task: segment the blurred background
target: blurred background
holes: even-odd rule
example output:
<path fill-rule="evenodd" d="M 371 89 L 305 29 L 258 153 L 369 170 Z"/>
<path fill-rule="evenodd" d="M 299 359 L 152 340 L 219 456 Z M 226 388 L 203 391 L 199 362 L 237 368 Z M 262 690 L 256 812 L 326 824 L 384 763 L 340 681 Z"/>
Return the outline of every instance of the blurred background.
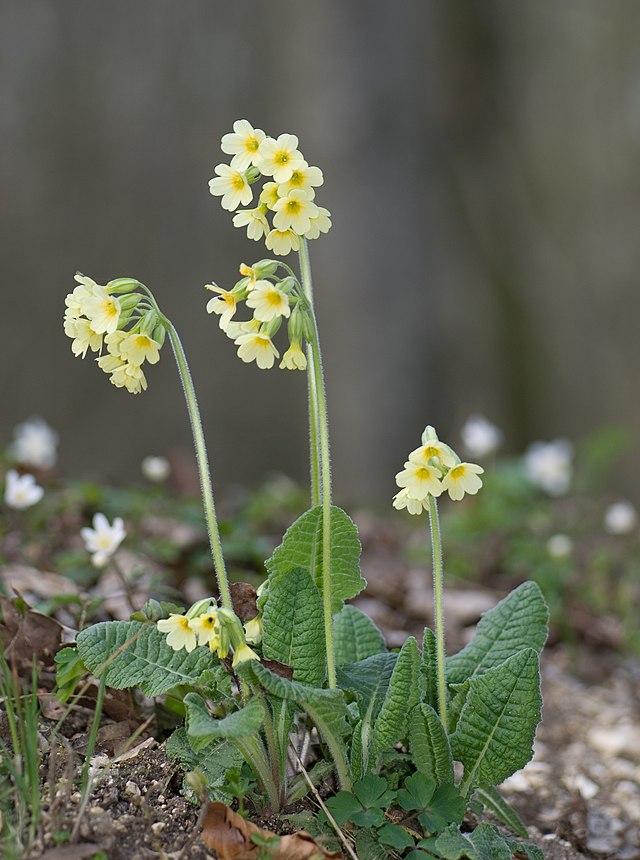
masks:
<path fill-rule="evenodd" d="M 101 282 L 129 274 L 147 283 L 182 335 L 200 397 L 216 480 L 256 484 L 273 469 L 304 480 L 307 470 L 305 376 L 243 364 L 206 309 L 205 282 L 234 285 L 239 264 L 266 256 L 264 246 L 249 241 L 208 190 L 222 137 L 240 117 L 272 134 L 294 132 L 308 161 L 321 167 L 326 178 L 317 200 L 333 212 L 333 230 L 310 246 L 325 363 L 338 500 L 388 506 L 396 473 L 427 422 L 454 444 L 468 415 L 481 411 L 504 430 L 506 451 L 520 451 L 534 439 L 577 438 L 609 424 L 628 427 L 632 445 L 614 480 L 618 491 L 638 501 L 640 406 L 638 387 L 640 140 L 640 5 L 620 0 L 411 0 L 302 3 L 291 0 L 136 0 L 83 0 L 2 0 L 0 7 L 1 379 L 0 448 L 10 443 L 13 425 L 37 414 L 61 433 L 60 468 L 67 476 L 137 477 L 142 456 L 189 449 L 190 433 L 170 350 L 149 373 L 149 390 L 137 398 L 114 388 L 90 360 L 74 360 L 62 328 L 64 300 L 77 269 Z"/>

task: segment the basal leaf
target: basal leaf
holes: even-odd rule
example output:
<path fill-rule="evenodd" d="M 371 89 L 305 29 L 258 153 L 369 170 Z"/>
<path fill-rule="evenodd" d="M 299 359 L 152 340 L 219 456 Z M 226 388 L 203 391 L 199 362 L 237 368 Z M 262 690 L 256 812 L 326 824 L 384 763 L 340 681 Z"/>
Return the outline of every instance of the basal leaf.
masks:
<path fill-rule="evenodd" d="M 471 642 L 460 652 L 446 659 L 447 683 L 462 683 L 465 679 L 479 675 L 496 666 L 523 649 L 531 648 L 539 654 L 546 640 L 548 629 L 548 609 L 539 586 L 533 582 L 525 582 L 513 591 L 492 609 L 483 615 Z"/>
<path fill-rule="evenodd" d="M 370 720 L 375 718 L 385 698 L 398 657 L 398 653 L 386 651 L 382 653 L 372 655 L 356 663 L 342 666 L 337 668 L 337 683 L 340 688 L 354 696 L 358 700 L 361 714 L 370 709 Z"/>
<path fill-rule="evenodd" d="M 299 707 L 307 713 L 316 726 L 328 747 L 336 766 L 340 787 L 347 790 L 351 789 L 351 777 L 346 747 L 343 739 L 349 728 L 347 722 L 348 710 L 343 692 L 339 690 L 320 689 L 307 686 L 295 681 L 289 681 L 276 675 L 256 661 L 250 661 L 244 665 L 244 671 L 252 673 L 253 677 L 269 692 L 281 698 L 296 702 Z"/>
<path fill-rule="evenodd" d="M 427 704 L 422 703 L 415 708 L 411 715 L 409 725 L 409 748 L 418 771 L 427 777 L 431 778 L 439 785 L 450 783 L 454 781 L 453 759 L 447 734 L 435 710 Z"/>
<path fill-rule="evenodd" d="M 318 506 L 309 510 L 291 525 L 285 534 L 282 542 L 265 564 L 270 576 L 289 572 L 292 568 L 299 567 L 309 571 L 318 589 L 322 594 L 322 508 Z M 367 584 L 360 574 L 359 562 L 361 547 L 355 525 L 342 509 L 332 505 L 331 512 L 331 603 L 333 612 L 338 612 L 342 607 L 344 601 L 357 595 Z"/>
<path fill-rule="evenodd" d="M 464 764 L 465 770 L 461 790 L 466 795 L 473 786 L 485 783 L 496 786 L 530 760 L 535 730 L 540 718 L 541 700 L 539 681 L 538 654 L 532 649 L 525 649 L 498 666 L 473 679 L 455 731 L 451 738 L 452 756 Z"/>
<path fill-rule="evenodd" d="M 189 742 L 185 728 L 175 730 L 166 743 L 166 750 L 168 758 L 177 759 L 185 770 L 193 770 L 197 769 L 203 774 L 207 781 L 210 799 L 231 804 L 232 796 L 222 788 L 226 781 L 226 774 L 229 769 L 240 766 L 243 760 L 243 756 L 236 746 L 227 740 L 215 740 L 198 752 L 194 750 Z"/>
<path fill-rule="evenodd" d="M 441 857 L 447 860 L 492 860 L 511 860 L 511 852 L 504 840 L 492 826 L 481 822 L 471 834 L 463 835 L 455 824 L 451 826 L 436 839 L 436 847 Z"/>
<path fill-rule="evenodd" d="M 488 809 L 504 824 L 508 826 L 514 833 L 523 838 L 528 838 L 528 833 L 526 828 L 519 815 L 503 797 L 495 786 L 487 785 L 476 787 L 475 791 L 475 795 L 487 809 Z"/>
<path fill-rule="evenodd" d="M 378 829 L 378 838 L 381 844 L 389 846 L 397 851 L 402 851 L 410 847 L 414 846 L 415 842 L 412 836 L 408 833 L 406 829 L 399 825 L 395 824 L 386 824 Z"/>
<path fill-rule="evenodd" d="M 433 708 L 437 708 L 438 703 L 437 682 L 436 645 L 435 633 L 427 626 L 424 631 L 422 655 L 421 671 L 424 688 L 424 701 Z"/>
<path fill-rule="evenodd" d="M 529 843 L 522 843 L 505 836 L 504 840 L 514 856 L 527 858 L 527 860 L 544 860 L 544 855 L 541 849 L 534 845 Z"/>
<path fill-rule="evenodd" d="M 382 633 L 370 618 L 353 605 L 346 605 L 334 616 L 333 623 L 335 657 L 337 666 L 359 662 L 372 655 L 387 651 Z"/>
<path fill-rule="evenodd" d="M 419 685 L 420 657 L 415 637 L 409 637 L 403 645 L 394 668 L 385 698 L 375 722 L 373 748 L 374 755 L 404 739 L 407 733 L 409 715 L 419 700 Z"/>
<path fill-rule="evenodd" d="M 366 829 L 359 829 L 356 835 L 355 842 L 356 852 L 359 860 L 388 860 L 388 851 L 380 844 L 374 831 Z"/>
<path fill-rule="evenodd" d="M 269 585 L 268 598 L 264 607 L 263 622 L 264 633 L 263 646 L 265 657 L 278 661 L 293 668 L 293 679 L 318 687 L 323 683 L 326 672 L 326 663 L 323 637 L 321 633 L 323 626 L 323 611 L 321 595 L 307 570 L 299 567 L 272 575 Z"/>
<path fill-rule="evenodd" d="M 96 676 L 104 679 L 107 686 L 117 689 L 139 687 L 146 696 L 157 696 L 178 685 L 191 684 L 203 671 L 211 666 L 214 659 L 208 649 L 198 647 L 190 653 L 183 649 L 176 652 L 166 644 L 166 636 L 158 631 L 156 625 L 134 621 L 114 621 L 98 623 L 80 632 L 77 637 L 78 652 L 88 669 Z"/>
<path fill-rule="evenodd" d="M 264 717 L 264 712 L 258 699 L 251 699 L 242 709 L 232 712 L 222 719 L 215 719 L 209 712 L 205 702 L 197 693 L 188 693 L 184 698 L 184 703 L 186 710 L 186 727 L 189 740 L 194 750 L 199 751 L 206 747 L 216 738 L 222 738 L 232 740 L 255 736 L 261 727 Z"/>

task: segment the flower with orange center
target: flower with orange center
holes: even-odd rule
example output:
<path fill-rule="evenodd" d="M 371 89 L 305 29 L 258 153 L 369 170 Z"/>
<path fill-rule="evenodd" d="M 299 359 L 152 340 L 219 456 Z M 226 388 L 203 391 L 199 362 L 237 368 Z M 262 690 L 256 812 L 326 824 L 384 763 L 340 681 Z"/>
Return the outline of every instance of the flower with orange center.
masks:
<path fill-rule="evenodd" d="M 221 205 L 226 211 L 235 211 L 240 205 L 245 206 L 251 203 L 253 194 L 245 174 L 226 164 L 220 164 L 215 167 L 215 172 L 219 175 L 209 181 L 210 193 L 215 196 L 222 196 Z"/>
<path fill-rule="evenodd" d="M 114 296 L 110 296 L 106 291 L 101 295 L 95 295 L 84 300 L 83 305 L 83 312 L 88 318 L 94 332 L 99 334 L 116 332 L 121 312 L 121 305 L 119 299 Z"/>

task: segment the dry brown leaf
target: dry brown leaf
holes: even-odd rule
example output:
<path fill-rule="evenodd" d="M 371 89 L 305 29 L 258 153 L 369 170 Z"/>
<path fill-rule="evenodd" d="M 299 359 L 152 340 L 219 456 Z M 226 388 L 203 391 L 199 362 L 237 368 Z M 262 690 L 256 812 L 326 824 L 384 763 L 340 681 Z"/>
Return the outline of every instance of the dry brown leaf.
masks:
<path fill-rule="evenodd" d="M 207 847 L 215 851 L 219 860 L 258 860 L 261 848 L 252 842 L 252 836 L 258 836 L 262 839 L 273 839 L 275 834 L 268 830 L 260 828 L 246 820 L 222 803 L 215 802 L 208 805 L 202 829 L 202 840 Z M 328 858 L 343 858 L 342 852 L 329 852 L 316 843 L 314 839 L 305 830 L 296 833 L 280 837 L 278 843 L 269 849 L 272 860 L 321 860 Z"/>
<path fill-rule="evenodd" d="M 0 629 L 5 657 L 20 668 L 31 668 L 33 659 L 50 664 L 59 649 L 62 636 L 62 625 L 54 619 L 28 608 L 23 611 L 17 608 L 11 600 L 0 596 L 0 610 L 2 614 L 2 622 Z"/>
<path fill-rule="evenodd" d="M 241 582 L 233 582 L 230 586 L 233 608 L 239 619 L 244 622 L 256 617 L 258 613 L 256 599 L 257 601 L 256 591 L 255 587 L 249 583 Z"/>

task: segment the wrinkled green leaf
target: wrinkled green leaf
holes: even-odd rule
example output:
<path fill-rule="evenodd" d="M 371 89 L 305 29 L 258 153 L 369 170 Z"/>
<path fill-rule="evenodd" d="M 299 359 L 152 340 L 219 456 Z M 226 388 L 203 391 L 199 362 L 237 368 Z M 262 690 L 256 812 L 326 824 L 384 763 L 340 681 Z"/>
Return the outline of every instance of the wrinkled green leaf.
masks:
<path fill-rule="evenodd" d="M 297 566 L 309 571 L 318 589 L 322 594 L 322 508 L 318 506 L 309 510 L 291 525 L 285 534 L 282 542 L 265 564 L 270 576 L 285 574 Z M 359 562 L 361 549 L 356 526 L 342 509 L 332 505 L 331 512 L 331 604 L 333 612 L 338 612 L 342 607 L 344 601 L 355 596 L 367 585 L 360 573 Z"/>
<path fill-rule="evenodd" d="M 475 788 L 475 795 L 487 809 L 488 809 L 503 823 L 509 827 L 517 835 L 523 838 L 528 838 L 528 833 L 526 828 L 519 815 L 503 797 L 495 786 L 487 785 Z"/>
<path fill-rule="evenodd" d="M 418 678 L 420 670 L 420 657 L 415 637 L 409 637 L 403 645 L 394 668 L 385 698 L 374 725 L 373 751 L 374 755 L 404 739 L 407 733 L 409 715 L 419 700 L 419 687 Z"/>
<path fill-rule="evenodd" d="M 540 718 L 541 701 L 539 676 L 538 655 L 533 649 L 525 649 L 498 666 L 473 679 L 455 731 L 451 738 L 452 756 L 464 764 L 465 770 L 462 786 L 463 794 L 474 786 L 485 783 L 497 785 L 528 762 L 532 755 L 532 746 L 536 727 Z"/>
<path fill-rule="evenodd" d="M 356 663 L 344 665 L 337 668 L 337 683 L 340 688 L 356 697 L 359 703 L 361 713 L 370 710 L 370 720 L 376 717 L 385 698 L 398 657 L 398 653 L 385 651 L 368 657 Z"/>
<path fill-rule="evenodd" d="M 365 829 L 361 829 L 356 833 L 355 844 L 356 852 L 359 860 L 387 860 L 389 855 L 386 849 L 380 844 L 374 831 Z"/>
<path fill-rule="evenodd" d="M 205 702 L 197 693 L 189 693 L 183 698 L 186 711 L 186 727 L 189 740 L 194 750 L 199 751 L 206 747 L 216 738 L 223 738 L 231 740 L 255 736 L 261 728 L 264 717 L 264 712 L 258 699 L 251 699 L 242 709 L 232 712 L 222 719 L 215 719 L 209 712 Z"/>
<path fill-rule="evenodd" d="M 471 642 L 460 652 L 447 658 L 446 663 L 447 683 L 462 683 L 465 679 L 481 675 L 488 670 L 501 664 L 510 657 L 524 649 L 531 648 L 539 654 L 546 640 L 548 631 L 548 609 L 540 588 L 535 582 L 528 581 L 520 585 L 492 609 L 483 615 Z"/>
<path fill-rule="evenodd" d="M 226 779 L 226 774 L 229 769 L 240 766 L 243 760 L 241 752 L 229 740 L 215 740 L 198 752 L 194 750 L 189 742 L 185 728 L 175 730 L 166 743 L 166 750 L 168 758 L 177 759 L 186 771 L 198 769 L 206 778 L 209 789 L 209 795 L 210 799 L 230 804 L 233 799 L 230 793 L 223 789 Z"/>
<path fill-rule="evenodd" d="M 506 843 L 493 826 L 481 822 L 470 835 L 463 835 L 456 826 L 452 826 L 437 838 L 436 843 L 437 850 L 445 860 L 461 860 L 466 857 L 470 860 L 511 860 L 511 851 Z"/>
<path fill-rule="evenodd" d="M 417 769 L 424 775 L 433 779 L 438 785 L 454 782 L 453 758 L 447 734 L 435 710 L 427 704 L 420 704 L 412 712 L 409 723 L 409 748 Z"/>
<path fill-rule="evenodd" d="M 176 651 L 166 644 L 166 635 L 160 633 L 154 624 L 146 624 L 134 621 L 115 621 L 98 623 L 80 632 L 77 637 L 78 653 L 89 670 L 96 676 L 104 679 L 107 686 L 117 689 L 139 687 L 146 696 L 157 696 L 178 685 L 191 684 L 206 669 L 210 667 L 214 658 L 207 648 L 197 648 L 190 653 L 183 649 Z"/>
<path fill-rule="evenodd" d="M 382 633 L 370 618 L 353 605 L 346 605 L 334 616 L 333 623 L 335 657 L 337 666 L 357 663 L 372 655 L 387 651 Z"/>
<path fill-rule="evenodd" d="M 263 621 L 264 634 L 263 643 L 264 656 L 268 659 L 275 660 L 293 668 L 293 679 L 314 686 L 322 685 L 326 672 L 326 664 L 324 642 L 321 632 L 323 628 L 323 615 L 322 598 L 308 571 L 302 568 L 293 568 L 285 573 L 280 572 L 272 576 L 269 585 L 268 599 L 264 608 Z"/>
<path fill-rule="evenodd" d="M 424 631 L 421 668 L 422 681 L 424 686 L 424 701 L 433 708 L 437 710 L 438 702 L 438 693 L 436 649 L 436 641 L 435 634 L 430 628 L 426 627 Z"/>

